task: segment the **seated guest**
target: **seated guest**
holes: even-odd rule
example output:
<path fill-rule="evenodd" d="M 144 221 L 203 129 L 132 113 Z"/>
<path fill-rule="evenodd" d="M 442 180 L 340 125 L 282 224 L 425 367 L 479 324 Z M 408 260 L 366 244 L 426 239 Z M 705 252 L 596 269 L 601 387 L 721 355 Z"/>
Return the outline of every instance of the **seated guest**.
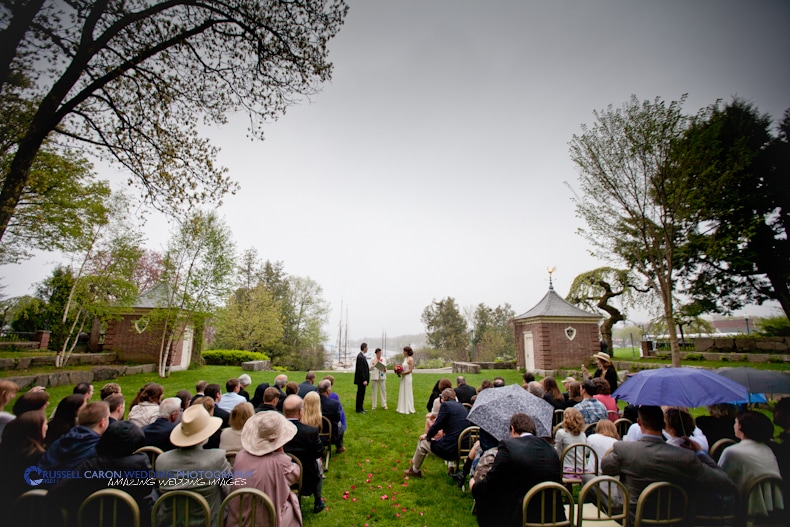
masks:
<path fill-rule="evenodd" d="M 709 450 L 709 442 L 699 428 L 694 427 L 692 432 L 688 437 L 700 446 L 703 451 L 708 452 Z M 630 426 L 626 435 L 623 439 L 624 441 L 629 442 L 640 441 L 642 433 L 641 428 L 637 422 Z M 665 430 L 662 435 L 667 440 L 671 438 Z M 664 409 L 672 408 L 670 407 L 665 407 Z"/>
<path fill-rule="evenodd" d="M 146 425 L 153 423 L 159 416 L 159 405 L 164 392 L 162 385 L 155 383 L 149 383 L 143 387 L 136 400 L 132 404 L 128 416 L 128 420 L 141 428 Z"/>
<path fill-rule="evenodd" d="M 458 401 L 462 403 L 471 404 L 473 395 L 474 397 L 477 393 L 475 388 L 467 384 L 464 376 L 457 376 L 456 381 L 456 385 L 455 390 Z"/>
<path fill-rule="evenodd" d="M 542 379 L 541 383 L 545 391 L 543 398 L 553 406 L 555 410 L 557 409 L 564 410 L 566 406 L 565 399 L 560 391 L 556 381 L 554 377 L 548 376 Z"/>
<path fill-rule="evenodd" d="M 208 384 L 206 380 L 201 380 L 196 383 L 196 394 L 192 397 L 190 401 L 189 406 L 191 406 L 197 398 L 205 396 L 205 389 Z"/>
<path fill-rule="evenodd" d="M 2 435 L 2 431 L 7 423 L 14 419 L 14 415 L 5 411 L 5 407 L 16 395 L 18 391 L 18 386 L 13 382 L 5 380 L 0 380 L 0 438 Z"/>
<path fill-rule="evenodd" d="M 330 381 L 326 380 L 322 380 L 318 386 L 318 392 L 320 399 L 321 415 L 330 421 L 332 428 L 332 442 L 336 447 L 336 452 L 339 453 L 345 452 L 345 447 L 343 446 L 344 432 L 340 422 L 341 408 L 340 403 L 330 397 L 332 387 Z"/>
<path fill-rule="evenodd" d="M 100 391 L 100 399 L 104 400 L 111 395 L 116 394 L 122 394 L 122 389 L 120 385 L 114 382 L 110 382 L 105 384 Z"/>
<path fill-rule="evenodd" d="M 110 423 L 123 420 L 123 418 L 125 411 L 125 397 L 119 393 L 113 394 L 102 400 L 108 403 L 110 411 Z"/>
<path fill-rule="evenodd" d="M 601 475 L 600 461 L 608 451 L 612 448 L 613 444 L 621 439 L 614 424 L 609 419 L 601 419 L 596 426 L 596 433 L 586 438 L 587 444 L 592 447 L 598 456 L 599 464 L 596 475 Z M 592 458 L 588 460 L 588 467 L 591 468 L 594 461 Z M 586 484 L 586 480 L 592 479 L 592 476 L 582 479 Z"/>
<path fill-rule="evenodd" d="M 254 408 L 256 408 L 263 403 L 263 398 L 265 390 L 270 386 L 268 382 L 263 382 L 256 387 L 252 398 L 250 401 Z"/>
<path fill-rule="evenodd" d="M 665 417 L 665 427 L 664 429 L 665 437 L 668 436 L 667 443 L 676 446 L 687 446 L 686 438 L 692 435 L 695 427 L 693 418 L 687 409 L 679 407 L 667 407 L 664 409 Z"/>
<path fill-rule="evenodd" d="M 181 401 L 181 409 L 182 411 L 189 407 L 192 399 L 191 393 L 187 390 L 182 389 L 177 392 L 175 397 L 179 398 Z"/>
<path fill-rule="evenodd" d="M 455 393 L 452 388 L 447 388 L 442 393 L 439 413 L 434 423 L 427 432 L 420 436 L 410 467 L 404 472 L 407 477 L 422 477 L 421 466 L 426 456 L 432 453 L 445 460 L 454 461 L 458 458 L 458 439 L 460 435 L 470 424 L 467 418 L 467 410 L 461 403 L 457 402 Z M 437 440 L 433 440 L 439 431 L 443 431 L 443 436 Z"/>
<path fill-rule="evenodd" d="M 570 397 L 570 384 L 577 382 L 575 378 L 571 376 L 565 378 L 562 382 L 565 390 L 563 393 L 564 402 L 567 404 Z"/>
<path fill-rule="evenodd" d="M 337 401 L 340 405 L 340 424 L 343 432 L 347 431 L 347 426 L 346 415 L 342 404 L 339 395 L 333 390 L 329 393 L 329 398 Z M 324 380 L 328 380 L 330 382 L 332 389 L 334 386 L 334 378 L 331 374 L 324 377 Z"/>
<path fill-rule="evenodd" d="M 43 410 L 24 412 L 6 425 L 0 444 L 0 465 L 3 475 L 0 479 L 0 509 L 6 514 L 12 510 L 15 500 L 23 493 L 32 488 L 25 482 L 24 475 L 29 466 L 37 466 L 45 450 L 44 439 L 47 429 L 46 415 Z M 29 478 L 36 479 L 41 474 L 31 473 Z"/>
<path fill-rule="evenodd" d="M 768 417 L 761 413 L 753 411 L 744 411 L 739 414 L 735 421 L 734 429 L 736 437 L 740 439 L 740 443 L 724 448 L 718 463 L 732 480 L 737 488 L 743 502 L 746 498 L 746 492 L 750 483 L 761 476 L 768 476 L 781 477 L 779 466 L 772 450 L 767 444 L 773 435 L 773 425 Z M 754 494 L 749 498 L 748 509 L 751 514 L 766 516 L 776 510 L 785 509 L 782 495 L 773 496 L 765 494 Z"/>
<path fill-rule="evenodd" d="M 296 395 L 289 395 L 283 405 L 284 415 L 297 429 L 296 435 L 284 447 L 284 451 L 297 457 L 302 464 L 303 471 L 302 476 L 302 496 L 314 495 L 314 513 L 320 513 L 325 507 L 322 497 L 322 487 L 321 462 L 323 451 L 323 446 L 319 434 L 319 428 L 301 422 L 303 411 L 304 401 Z"/>
<path fill-rule="evenodd" d="M 123 479 L 145 480 L 152 469 L 148 456 L 142 453 L 135 454 L 136 450 L 144 445 L 144 433 L 139 427 L 127 421 L 119 421 L 109 425 L 96 446 L 96 455 L 83 461 L 76 469 L 80 474 L 90 473 L 92 477 L 77 479 L 61 479 L 48 494 L 51 503 L 67 510 L 70 525 L 76 525 L 79 506 L 89 495 L 98 490 L 106 488 L 115 488 L 125 491 L 134 498 L 140 510 L 141 525 L 150 525 L 152 485 L 124 485 Z M 131 518 L 121 514 L 118 526 L 131 525 Z M 101 477 L 101 472 L 112 474 L 119 472 L 123 477 Z M 127 471 L 138 474 L 130 478 Z"/>
<path fill-rule="evenodd" d="M 707 409 L 710 415 L 696 417 L 696 425 L 706 437 L 711 447 L 718 441 L 725 438 L 737 441 L 734 430 L 735 419 L 738 413 L 736 405 L 724 403 L 710 406 Z"/>
<path fill-rule="evenodd" d="M 439 388 L 440 382 L 441 384 L 442 378 L 436 381 L 433 387 L 426 406 L 428 412 L 432 412 L 433 410 L 435 400 L 440 398 L 442 389 Z"/>
<path fill-rule="evenodd" d="M 42 389 L 34 389 L 39 387 L 34 387 L 34 388 L 25 393 L 16 400 L 12 410 L 13 414 L 17 417 L 28 411 L 37 411 L 41 410 L 46 411 L 46 409 L 49 404 L 50 395 Z"/>
<path fill-rule="evenodd" d="M 538 398 L 543 399 L 545 392 L 543 386 L 540 382 L 536 381 L 531 381 L 525 385 L 528 392 Z"/>
<path fill-rule="evenodd" d="M 277 409 L 280 397 L 280 392 L 277 388 L 273 387 L 268 387 L 265 391 L 263 397 L 263 401 L 261 405 L 254 409 L 254 412 L 269 411 L 277 411 Z"/>
<path fill-rule="evenodd" d="M 441 407 L 441 396 L 434 400 L 433 406 L 430 412 L 426 415 L 424 432 L 427 433 L 427 432 L 433 424 L 438 416 L 439 411 Z M 439 394 L 441 394 L 445 389 L 452 388 L 452 384 L 450 380 L 451 379 L 443 378 L 438 381 Z M 441 432 L 437 435 L 436 439 L 441 439 Z"/>
<path fill-rule="evenodd" d="M 568 384 L 568 397 L 566 400 L 566 407 L 574 406 L 583 400 L 581 394 L 581 383 L 575 381 Z"/>
<path fill-rule="evenodd" d="M 280 392 L 280 397 L 277 410 L 282 413 L 282 406 L 287 395 L 284 391 L 285 386 L 288 384 L 288 376 L 284 374 L 280 374 L 275 377 L 274 385 Z"/>
<path fill-rule="evenodd" d="M 299 391 L 299 384 L 294 381 L 290 381 L 285 385 L 284 392 L 287 399 L 288 394 L 289 395 L 298 395 Z"/>
<path fill-rule="evenodd" d="M 85 405 L 84 395 L 80 394 L 73 394 L 62 399 L 58 405 L 58 410 L 49 422 L 47 434 L 45 441 L 47 447 L 53 444 L 57 439 L 61 437 L 77 424 L 77 416 L 79 412 Z"/>
<path fill-rule="evenodd" d="M 243 397 L 248 403 L 250 399 L 250 396 L 247 389 L 251 384 L 252 381 L 250 376 L 247 374 L 243 374 L 238 377 L 240 388 L 238 394 Z"/>
<path fill-rule="evenodd" d="M 240 384 L 238 379 L 234 378 L 235 379 L 229 379 L 226 383 L 226 393 L 221 396 L 220 400 L 216 403 L 216 407 L 230 413 L 236 405 L 247 401 L 244 397 L 239 394 Z"/>
<path fill-rule="evenodd" d="M 168 472 L 210 471 L 214 473 L 231 473 L 232 469 L 225 456 L 225 451 L 218 449 L 207 449 L 201 448 L 209 437 L 220 429 L 222 422 L 221 418 L 211 416 L 201 403 L 190 406 L 183 414 L 181 421 L 171 432 L 170 442 L 178 448 L 164 453 L 158 457 L 156 462 L 157 476 L 166 476 Z M 186 490 L 197 492 L 208 502 L 211 513 L 210 524 L 216 527 L 219 523 L 219 511 L 222 500 L 231 490 L 229 485 L 220 485 L 211 482 L 209 478 L 176 478 L 170 479 L 158 477 L 160 491 L 163 495 L 173 490 Z M 173 512 L 169 504 L 167 502 L 157 510 L 157 525 L 170 525 Z M 195 524 L 203 525 L 203 519 L 199 517 L 194 518 L 190 515 L 190 520 L 194 520 Z"/>
<path fill-rule="evenodd" d="M 227 428 L 229 425 L 230 412 L 218 407 L 217 404 L 221 399 L 222 395 L 220 385 L 215 383 L 206 385 L 205 390 L 205 397 L 211 399 L 214 403 L 213 412 L 212 416 L 219 417 L 222 421 L 222 428 Z"/>
<path fill-rule="evenodd" d="M 664 413 L 660 407 L 641 405 L 638 411 L 638 424 L 641 429 L 641 440 L 634 442 L 626 442 L 622 441 L 614 443 L 610 452 L 603 457 L 600 465 L 602 474 L 613 476 L 625 475 L 629 499 L 629 514 L 632 520 L 635 512 L 638 498 L 646 486 L 657 481 L 666 481 L 677 484 L 686 490 L 693 507 L 698 488 L 725 494 L 732 491 L 733 486 L 730 479 L 700 447 L 696 442 L 690 442 L 689 448 L 679 448 L 666 443 L 662 434 L 664 426 Z"/>
<path fill-rule="evenodd" d="M 219 448 L 231 452 L 237 452 L 242 449 L 241 438 L 241 434 L 243 427 L 246 422 L 255 412 L 250 403 L 239 403 L 231 412 L 230 417 L 230 427 L 223 429 L 220 437 Z"/>
<path fill-rule="evenodd" d="M 536 428 L 532 418 L 525 414 L 518 413 L 512 416 L 510 423 L 510 437 L 500 442 L 496 456 L 489 470 L 483 478 L 470 480 L 470 488 L 477 505 L 477 522 L 482 527 L 520 527 L 522 523 L 522 501 L 527 492 L 536 485 L 547 481 L 561 483 L 562 479 L 560 460 L 555 450 L 546 440 L 536 437 Z M 540 502 L 534 499 L 527 512 L 527 521 L 540 522 Z M 557 501 L 556 515 L 559 520 L 566 520 L 561 500 Z"/>
<path fill-rule="evenodd" d="M 153 446 L 159 448 L 164 451 L 172 450 L 176 447 L 170 442 L 170 434 L 175 427 L 180 417 L 182 400 L 176 397 L 164 399 L 159 406 L 159 417 L 152 423 L 143 427 L 142 431 L 144 435 L 144 444 L 148 446 Z"/>
<path fill-rule="evenodd" d="M 619 418 L 619 411 L 616 400 L 611 396 L 610 385 L 608 381 L 602 377 L 597 377 L 592 379 L 592 380 L 596 387 L 597 391 L 596 395 L 594 397 L 604 405 L 609 415 L 609 419 L 613 422 Z"/>
<path fill-rule="evenodd" d="M 215 407 L 214 399 L 205 396 L 195 400 L 194 404 L 203 406 L 209 414 L 210 416 L 214 417 Z M 221 437 L 222 428 L 214 432 L 208 439 L 203 446 L 204 449 L 218 449 Z"/>
<path fill-rule="evenodd" d="M 321 399 L 317 392 L 310 392 L 304 399 L 304 405 L 300 421 L 305 424 L 315 427 L 322 431 L 323 428 L 323 423 L 321 409 Z"/>
<path fill-rule="evenodd" d="M 555 448 L 558 455 L 563 463 L 563 472 L 571 474 L 575 472 L 581 472 L 586 465 L 584 457 L 584 450 L 579 448 L 574 451 L 574 455 L 563 459 L 562 456 L 566 448 L 572 445 L 579 444 L 586 444 L 587 440 L 584 430 L 585 425 L 581 413 L 576 409 L 572 407 L 564 410 L 564 418 L 561 426 L 557 431 L 555 437 Z"/>
<path fill-rule="evenodd" d="M 603 403 L 594 398 L 597 393 L 597 387 L 592 380 L 588 379 L 581 384 L 581 392 L 582 400 L 573 406 L 582 414 L 585 425 L 596 423 L 601 419 L 608 419 L 609 417 L 607 410 Z"/>
<path fill-rule="evenodd" d="M 506 383 L 505 382 L 504 378 L 500 376 L 496 376 L 493 380 L 492 387 L 496 388 L 500 387 L 504 387 Z"/>
<path fill-rule="evenodd" d="M 282 449 L 297 434 L 297 427 L 278 412 L 259 412 L 248 420 L 242 432 L 242 440 L 243 450 L 238 453 L 235 459 L 234 470 L 252 474 L 235 487 L 260 489 L 272 499 L 276 513 L 276 525 L 283 527 L 302 527 L 302 518 L 300 506 L 297 496 L 290 490 L 290 485 L 298 481 L 300 474 L 299 467 Z M 242 524 L 241 518 L 251 515 L 251 502 L 242 503 L 241 511 L 236 507 L 231 508 L 225 526 L 236 527 Z M 256 526 L 269 526 L 268 515 L 263 507 L 258 507 L 253 522 Z"/>
<path fill-rule="evenodd" d="M 305 377 L 305 381 L 299 384 L 299 388 L 298 395 L 303 398 L 308 392 L 317 390 L 315 383 L 316 375 L 312 372 L 307 372 Z"/>
<path fill-rule="evenodd" d="M 48 447 L 46 452 L 42 457 L 38 466 L 45 470 L 72 470 L 84 460 L 96 454 L 96 446 L 109 424 L 109 407 L 105 401 L 89 403 L 78 413 L 78 424 Z"/>

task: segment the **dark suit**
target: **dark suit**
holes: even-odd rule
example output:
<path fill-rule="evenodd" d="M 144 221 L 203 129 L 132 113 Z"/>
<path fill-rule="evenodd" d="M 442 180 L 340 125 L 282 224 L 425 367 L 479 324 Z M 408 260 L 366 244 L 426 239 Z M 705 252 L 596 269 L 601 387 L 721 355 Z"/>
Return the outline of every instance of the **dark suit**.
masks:
<path fill-rule="evenodd" d="M 639 496 L 644 488 L 651 483 L 658 481 L 666 481 L 677 484 L 684 488 L 688 494 L 692 505 L 698 489 L 709 491 L 718 491 L 725 494 L 732 492 L 734 488 L 732 482 L 723 470 L 706 454 L 698 455 L 687 449 L 667 444 L 662 437 L 644 434 L 638 442 L 625 442 L 619 441 L 613 444 L 613 450 L 603 457 L 600 463 L 601 472 L 606 475 L 625 475 L 630 505 L 631 514 L 634 514 Z"/>
<path fill-rule="evenodd" d="M 321 394 L 320 399 L 322 416 L 327 418 L 331 422 L 332 428 L 332 435 L 331 442 L 338 448 L 343 447 L 343 432 L 340 428 L 340 403 Z"/>
<path fill-rule="evenodd" d="M 556 450 L 545 440 L 532 435 L 507 439 L 501 442 L 495 460 L 486 476 L 471 488 L 477 504 L 477 522 L 482 527 L 496 527 L 503 526 L 518 527 L 522 525 L 522 501 L 527 492 L 536 485 L 545 481 L 561 483 L 562 471 L 560 460 Z M 528 520 L 535 522 L 540 520 L 540 503 L 533 500 L 528 511 Z M 564 508 L 558 503 L 559 518 L 565 519 Z"/>
<path fill-rule="evenodd" d="M 152 423 L 143 427 L 142 430 L 145 435 L 145 445 L 158 447 L 164 451 L 172 450 L 176 447 L 170 441 L 170 434 L 177 424 L 169 421 L 166 417 L 159 417 Z"/>
<path fill-rule="evenodd" d="M 256 413 L 264 411 L 278 411 L 277 407 L 273 405 L 264 403 L 263 403 L 254 409 Z"/>
<path fill-rule="evenodd" d="M 299 397 L 304 398 L 306 394 L 310 392 L 317 391 L 317 387 L 309 382 L 305 381 L 300 383 L 298 393 Z"/>
<path fill-rule="evenodd" d="M 458 385 L 455 389 L 456 396 L 458 400 L 458 402 L 471 404 L 471 398 L 478 393 L 475 388 L 466 384 L 461 384 L 463 385 Z"/>
<path fill-rule="evenodd" d="M 357 386 L 356 405 L 356 411 L 361 413 L 364 409 L 364 403 L 366 388 L 370 381 L 370 373 L 368 363 L 364 353 L 360 351 L 361 352 L 357 355 L 354 382 Z"/>
<path fill-rule="evenodd" d="M 431 452 L 444 459 L 449 460 L 456 460 L 458 453 L 458 438 L 465 428 L 471 425 L 467 419 L 467 410 L 461 403 L 452 400 L 442 402 L 440 406 L 439 412 L 435 421 L 426 434 L 426 439 L 431 442 Z M 440 430 L 444 432 L 441 439 L 434 441 L 431 440 Z"/>
<path fill-rule="evenodd" d="M 228 428 L 229 424 L 230 413 L 220 408 L 215 405 L 213 415 L 215 417 L 220 417 L 223 422 L 221 428 Z"/>
<path fill-rule="evenodd" d="M 302 495 L 309 495 L 317 493 L 316 498 L 316 504 L 320 501 L 321 489 L 319 485 L 321 482 L 321 477 L 318 466 L 317 460 L 321 459 L 323 452 L 323 446 L 319 434 L 319 429 L 305 424 L 295 419 L 289 419 L 290 422 L 296 426 L 297 430 L 296 434 L 289 442 L 284 445 L 284 451 L 295 456 L 301 461 L 303 470 Z"/>

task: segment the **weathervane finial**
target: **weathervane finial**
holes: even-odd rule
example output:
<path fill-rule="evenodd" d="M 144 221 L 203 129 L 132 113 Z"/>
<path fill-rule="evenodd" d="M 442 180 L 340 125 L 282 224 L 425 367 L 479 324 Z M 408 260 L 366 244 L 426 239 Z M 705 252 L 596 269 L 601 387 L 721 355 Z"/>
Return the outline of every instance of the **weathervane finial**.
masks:
<path fill-rule="evenodd" d="M 546 268 L 549 275 L 549 289 L 553 289 L 553 286 L 552 275 L 556 270 L 556 266 Z"/>

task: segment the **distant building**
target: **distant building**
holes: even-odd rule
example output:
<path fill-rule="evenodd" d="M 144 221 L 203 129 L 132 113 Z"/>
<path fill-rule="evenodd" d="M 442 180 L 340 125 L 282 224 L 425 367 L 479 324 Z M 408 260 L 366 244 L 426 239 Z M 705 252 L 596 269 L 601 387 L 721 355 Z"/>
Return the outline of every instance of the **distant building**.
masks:
<path fill-rule="evenodd" d="M 526 312 L 512 319 L 515 334 L 517 366 L 528 371 L 552 370 L 564 366 L 577 367 L 583 363 L 588 364 L 592 355 L 600 350 L 598 325 L 601 319 L 601 315 L 591 313 L 572 305 L 559 296 L 550 284 L 548 291 L 538 304 Z"/>

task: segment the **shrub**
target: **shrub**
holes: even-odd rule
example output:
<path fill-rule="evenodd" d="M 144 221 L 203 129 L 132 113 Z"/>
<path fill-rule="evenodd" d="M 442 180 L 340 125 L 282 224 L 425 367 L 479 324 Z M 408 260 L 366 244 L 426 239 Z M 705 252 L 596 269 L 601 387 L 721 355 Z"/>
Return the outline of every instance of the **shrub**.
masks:
<path fill-rule="evenodd" d="M 699 361 L 703 360 L 703 355 L 698 353 L 688 353 L 686 356 L 686 360 L 693 361 Z"/>
<path fill-rule="evenodd" d="M 769 356 L 768 358 L 768 362 L 771 363 L 784 363 L 785 361 L 783 356 Z"/>
<path fill-rule="evenodd" d="M 416 369 L 434 369 L 443 368 L 448 366 L 452 364 L 451 362 L 441 358 L 437 358 L 435 359 L 426 359 L 421 361 L 416 367 Z"/>
<path fill-rule="evenodd" d="M 656 358 L 660 360 L 667 360 L 671 358 L 671 353 L 661 352 L 655 354 Z"/>
<path fill-rule="evenodd" d="M 253 352 L 242 350 L 211 350 L 202 352 L 203 359 L 207 365 L 239 365 L 243 362 L 258 360 L 269 360 L 269 358 L 265 353 Z"/>

